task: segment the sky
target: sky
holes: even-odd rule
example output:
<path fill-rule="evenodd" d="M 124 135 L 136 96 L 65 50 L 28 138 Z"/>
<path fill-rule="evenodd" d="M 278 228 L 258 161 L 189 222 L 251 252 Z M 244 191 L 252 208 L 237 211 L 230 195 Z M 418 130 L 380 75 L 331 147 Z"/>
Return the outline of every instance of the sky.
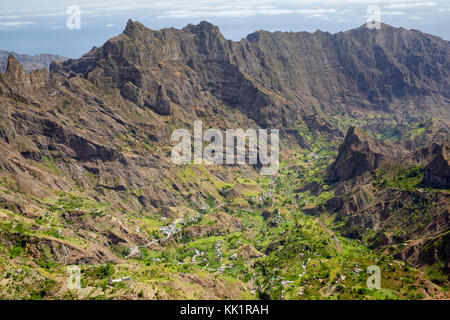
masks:
<path fill-rule="evenodd" d="M 377 6 L 380 11 L 381 22 L 409 29 L 417 29 L 450 40 L 450 0 L 420 1 L 416 0 L 189 0 L 9 0 L 0 0 L 0 50 L 13 51 L 23 54 L 53 53 L 76 59 L 87 52 L 94 46 L 100 46 L 110 38 L 122 32 L 129 18 L 139 21 L 149 28 L 155 30 L 168 27 L 182 28 L 190 23 L 195 24 L 205 20 L 217 25 L 225 37 L 237 41 L 256 30 L 281 31 L 306 31 L 313 32 L 317 30 L 327 31 L 333 33 L 358 27 L 366 23 L 373 12 L 368 10 L 370 6 Z"/>

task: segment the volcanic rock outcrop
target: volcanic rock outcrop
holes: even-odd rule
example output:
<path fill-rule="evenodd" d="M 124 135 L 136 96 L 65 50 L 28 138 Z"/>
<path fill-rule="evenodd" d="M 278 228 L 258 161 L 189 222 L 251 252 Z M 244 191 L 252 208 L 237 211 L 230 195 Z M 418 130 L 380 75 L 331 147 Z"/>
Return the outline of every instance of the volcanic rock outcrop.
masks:
<path fill-rule="evenodd" d="M 433 160 L 425 167 L 424 176 L 422 183 L 427 186 L 438 188 L 450 188 L 450 147 L 446 144 L 442 144 Z"/>
<path fill-rule="evenodd" d="M 338 180 L 342 181 L 356 178 L 366 172 L 369 172 L 378 168 L 382 165 L 401 156 L 401 151 L 397 148 L 387 142 L 376 140 L 368 134 L 356 127 L 351 127 L 348 131 L 343 143 L 340 147 L 338 157 L 329 169 L 329 176 L 330 180 Z"/>

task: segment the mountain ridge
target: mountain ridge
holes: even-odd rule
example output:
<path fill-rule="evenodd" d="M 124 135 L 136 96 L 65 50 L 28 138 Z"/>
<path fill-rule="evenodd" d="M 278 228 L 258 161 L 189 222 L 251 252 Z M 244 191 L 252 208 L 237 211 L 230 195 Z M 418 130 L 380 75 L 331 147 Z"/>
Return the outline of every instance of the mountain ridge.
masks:
<path fill-rule="evenodd" d="M 154 61 L 164 61 L 182 73 L 180 63 L 196 74 L 203 86 L 210 86 L 215 89 L 211 94 L 218 102 L 234 105 L 246 113 L 254 120 L 265 126 L 275 123 L 290 127 L 300 110 L 316 113 L 325 111 L 332 114 L 351 112 L 357 115 L 365 110 L 395 114 L 399 117 L 408 117 L 408 113 L 420 114 L 424 111 L 445 116 L 443 111 L 449 106 L 450 42 L 413 31 L 384 26 L 381 30 L 354 29 L 345 33 L 271 33 L 266 31 L 252 34 L 238 42 L 225 39 L 216 26 L 204 21 L 197 26 L 189 25 L 182 29 L 169 28 L 157 31 L 149 30 L 139 23 L 129 20 L 123 34 L 109 40 L 100 48 L 79 60 L 69 60 L 51 68 L 69 73 L 74 72 L 88 78 L 93 71 L 100 76 L 113 73 L 108 64 L 125 64 L 122 68 L 137 77 L 133 79 L 120 78 L 120 74 L 104 79 L 104 83 L 113 82 L 120 90 L 129 80 L 138 87 L 137 94 L 147 95 L 154 101 L 156 94 L 154 86 L 164 85 L 165 79 L 159 79 L 157 84 L 146 84 L 149 80 L 138 79 Z M 237 89 L 230 90 L 229 82 L 236 77 L 240 86 L 247 86 L 247 92 L 252 92 L 252 99 L 241 96 Z M 126 46 L 130 39 L 139 53 L 127 53 Z M 208 73 L 198 74 L 203 68 L 210 68 L 216 79 L 208 79 Z M 357 55 L 347 54 L 350 45 L 356 49 Z M 106 65 L 98 65 L 94 59 L 106 59 Z M 193 105 L 194 101 L 180 101 L 186 106 Z M 361 68 L 362 63 L 371 67 L 365 71 Z M 194 93 L 201 89 L 194 87 L 188 89 Z M 200 61 L 215 63 L 199 65 Z M 225 90 L 221 81 L 229 85 Z M 416 52 L 420 52 L 423 57 L 419 59 Z M 392 109 L 402 105 L 398 112 Z M 186 85 L 179 79 L 179 86 Z M 180 97 L 170 97 L 173 101 Z M 222 80 L 216 81 L 220 74 Z M 145 52 L 147 46 L 150 52 Z"/>

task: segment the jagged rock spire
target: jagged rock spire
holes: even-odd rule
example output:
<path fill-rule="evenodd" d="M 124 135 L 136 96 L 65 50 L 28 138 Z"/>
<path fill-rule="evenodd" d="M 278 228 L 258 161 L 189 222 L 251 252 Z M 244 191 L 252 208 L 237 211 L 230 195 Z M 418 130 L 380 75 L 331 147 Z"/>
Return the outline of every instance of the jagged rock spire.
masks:
<path fill-rule="evenodd" d="M 140 29 L 144 26 L 137 21 L 134 21 L 130 19 L 127 22 L 127 24 L 123 32 L 123 33 L 128 35 L 131 36 L 136 35 L 139 30 Z"/>
<path fill-rule="evenodd" d="M 26 74 L 22 66 L 19 62 L 13 55 L 9 55 L 8 59 L 7 64 L 6 74 L 12 79 L 17 81 L 18 80 L 24 81 Z"/>
<path fill-rule="evenodd" d="M 126 26 L 124 30 L 124 33 L 128 33 L 133 31 L 135 27 L 134 22 L 130 19 L 128 19 Z"/>
<path fill-rule="evenodd" d="M 450 188 L 450 147 L 444 143 L 439 149 L 437 154 L 434 158 L 425 168 L 424 173 L 424 177 L 422 183 L 423 185 L 430 186 L 436 188 Z"/>

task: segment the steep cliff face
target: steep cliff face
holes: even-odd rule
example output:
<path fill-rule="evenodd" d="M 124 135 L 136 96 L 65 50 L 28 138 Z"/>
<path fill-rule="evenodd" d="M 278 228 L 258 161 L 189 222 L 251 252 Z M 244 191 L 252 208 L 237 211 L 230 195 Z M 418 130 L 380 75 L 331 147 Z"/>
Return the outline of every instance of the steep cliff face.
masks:
<path fill-rule="evenodd" d="M 130 21 L 122 34 L 108 41 L 100 48 L 95 48 L 79 60 L 69 60 L 64 63 L 52 66 L 52 70 L 61 70 L 67 73 L 79 74 L 99 85 L 121 89 L 122 96 L 140 106 L 149 108 L 160 114 L 166 115 L 171 113 L 172 108 L 187 109 L 197 106 L 225 105 L 239 108 L 261 124 L 269 124 L 274 117 L 274 123 L 285 123 L 289 120 L 277 106 L 270 94 L 265 93 L 240 71 L 237 63 L 233 59 L 233 52 L 238 44 L 225 39 L 220 33 L 217 27 L 205 22 L 196 26 L 190 25 L 181 30 L 167 29 L 156 31 L 149 30 L 139 23 Z"/>
<path fill-rule="evenodd" d="M 262 78 L 265 87 L 280 91 L 304 108 L 311 107 L 319 108 L 329 111 L 340 112 L 366 110 L 392 111 L 400 105 L 407 110 L 418 110 L 417 99 L 430 110 L 434 109 L 431 100 L 448 106 L 449 70 L 449 43 L 440 39 L 414 31 L 393 28 L 383 24 L 381 30 L 369 30 L 363 27 L 345 32 L 331 34 L 318 31 L 312 34 L 304 32 L 300 33 L 271 33 L 262 31 L 248 36 L 246 40 L 240 43 L 250 47 L 253 52 L 258 52 L 260 64 L 256 72 L 247 68 L 247 72 L 256 78 Z M 257 77 L 261 73 L 266 77 Z"/>
<path fill-rule="evenodd" d="M 450 188 L 450 149 L 447 144 L 440 145 L 440 147 L 436 155 L 432 161 L 425 167 L 424 176 L 422 183 L 427 186 L 438 188 Z"/>
<path fill-rule="evenodd" d="M 348 131 L 344 141 L 340 147 L 337 159 L 329 169 L 329 178 L 332 180 L 338 180 L 342 181 L 354 179 L 366 172 L 370 172 L 389 162 L 398 161 L 403 154 L 400 148 L 396 147 L 392 144 L 380 140 L 376 140 L 368 134 L 356 127 L 351 127 Z"/>
<path fill-rule="evenodd" d="M 261 125 L 281 125 L 289 127 L 298 119 L 299 110 L 317 113 L 323 112 L 335 114 L 362 114 L 371 111 L 392 113 L 398 118 L 407 118 L 413 114 L 446 115 L 450 100 L 450 46 L 447 41 L 419 32 L 383 25 L 381 30 L 369 30 L 363 27 L 354 30 L 332 34 L 318 31 L 314 33 L 290 33 L 258 31 L 237 42 L 226 40 L 216 27 L 204 21 L 196 26 L 190 25 L 181 30 L 171 28 L 158 31 L 149 30 L 139 23 L 130 20 L 124 32 L 77 60 L 69 60 L 51 68 L 69 73 L 78 74 L 98 84 L 123 89 L 124 95 L 139 105 L 153 106 L 160 92 L 167 96 L 168 102 L 183 108 L 188 108 L 198 104 L 220 103 L 239 108 Z"/>

